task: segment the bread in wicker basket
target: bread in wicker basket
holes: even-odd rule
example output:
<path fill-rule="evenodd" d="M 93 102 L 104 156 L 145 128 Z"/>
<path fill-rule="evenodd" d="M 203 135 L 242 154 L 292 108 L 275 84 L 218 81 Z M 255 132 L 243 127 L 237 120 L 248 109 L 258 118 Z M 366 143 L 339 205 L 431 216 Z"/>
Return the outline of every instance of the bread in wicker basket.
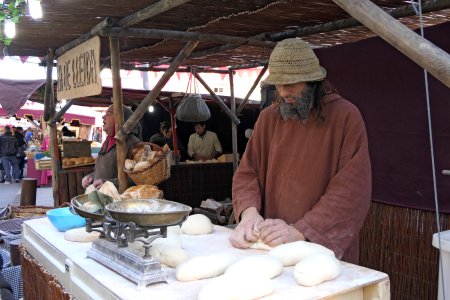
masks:
<path fill-rule="evenodd" d="M 156 185 L 170 178 L 171 157 L 172 153 L 167 147 L 161 147 L 155 144 L 142 142 L 137 144 L 130 152 L 129 159 L 139 162 L 143 161 L 142 160 L 150 162 L 147 167 L 139 170 L 129 170 L 123 166 L 124 171 L 133 181 L 137 185 L 147 184 Z M 148 160 L 145 157 L 143 160 L 142 156 L 146 157 L 145 153 L 144 148 L 150 146 L 152 152 L 156 151 L 158 154 L 151 157 L 149 155 Z"/>

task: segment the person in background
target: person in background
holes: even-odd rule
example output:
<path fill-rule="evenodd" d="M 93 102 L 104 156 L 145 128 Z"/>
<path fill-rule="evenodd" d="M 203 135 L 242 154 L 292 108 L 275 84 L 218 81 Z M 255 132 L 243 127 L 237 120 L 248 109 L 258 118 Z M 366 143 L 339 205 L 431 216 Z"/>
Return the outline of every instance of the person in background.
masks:
<path fill-rule="evenodd" d="M 51 129 L 48 126 L 47 128 L 43 133 L 43 137 L 41 145 L 41 151 L 46 152 L 50 150 L 51 150 L 51 145 L 50 134 L 49 130 Z M 52 171 L 50 170 L 42 170 L 41 173 L 40 185 L 45 185 L 49 184 L 49 182 L 48 178 L 52 176 Z M 50 156 L 48 153 L 46 156 Z"/>
<path fill-rule="evenodd" d="M 167 121 L 164 121 L 160 123 L 160 132 L 155 134 L 151 136 L 149 142 L 152 143 L 156 144 L 162 147 L 166 144 L 170 147 L 171 150 L 174 150 L 173 140 L 172 135 L 173 134 L 172 129 L 171 123 Z M 186 150 L 177 135 L 177 146 L 180 152 L 180 161 L 184 161 L 186 158 Z"/>
<path fill-rule="evenodd" d="M 85 188 L 92 184 L 97 188 L 100 188 L 104 182 L 109 181 L 113 183 L 118 189 L 118 176 L 117 155 L 116 140 L 114 137 L 116 134 L 114 112 L 113 104 L 105 111 L 103 118 L 103 131 L 108 135 L 99 152 L 96 160 L 94 172 L 85 176 L 82 180 L 82 186 Z M 128 135 L 125 140 L 126 146 L 126 152 L 128 153 L 130 149 L 134 147 L 141 140 L 137 137 L 140 133 L 140 124 L 138 123 Z M 124 121 L 127 121 L 133 112 L 127 107 L 123 105 L 123 111 Z"/>
<path fill-rule="evenodd" d="M 62 133 L 64 137 L 76 137 L 76 135 L 73 131 L 69 130 L 67 126 L 63 126 L 62 129 Z"/>
<path fill-rule="evenodd" d="M 217 136 L 214 132 L 206 130 L 205 122 L 198 122 L 194 124 L 195 133 L 191 134 L 189 139 L 188 146 L 188 155 L 191 159 L 196 161 L 201 160 L 208 160 L 216 158 L 220 156 L 222 152 L 221 144 Z"/>
<path fill-rule="evenodd" d="M 29 145 L 29 142 L 33 140 L 33 131 L 30 127 L 28 128 L 27 129 L 25 135 L 25 140 L 27 145 Z"/>
<path fill-rule="evenodd" d="M 231 244 L 238 248 L 248 248 L 258 239 L 271 246 L 302 240 L 318 243 L 334 251 L 337 258 L 352 263 L 358 263 L 359 253 L 359 234 L 368 211 L 371 199 L 371 170 L 365 126 L 359 110 L 351 103 L 343 98 L 325 81 L 326 73 L 309 44 L 298 38 L 282 40 L 277 44 L 269 58 L 269 75 L 263 83 L 275 85 L 279 96 L 278 103 L 273 104 L 261 112 L 240 164 L 233 178 L 232 191 L 235 216 L 240 221 L 230 237 Z"/>
<path fill-rule="evenodd" d="M 18 126 L 17 128 L 16 126 L 16 131 L 14 132 L 14 136 L 17 140 L 18 144 L 18 150 L 17 157 L 19 170 L 20 176 L 19 174 L 19 179 L 23 179 L 23 172 L 25 165 L 25 160 L 26 156 L 25 151 L 27 149 L 27 145 L 25 140 L 24 131 L 22 127 Z"/>
<path fill-rule="evenodd" d="M 12 134 L 11 130 L 9 126 L 5 126 L 5 130 L 4 135 L 0 137 L 0 146 L 1 150 L 0 151 L 2 156 L 1 161 L 4 171 L 4 184 L 10 184 L 13 178 L 17 184 L 18 183 L 20 174 L 19 169 L 18 161 L 16 156 L 18 152 L 18 143 L 16 138 Z M 12 168 L 12 174 L 10 173 Z"/>

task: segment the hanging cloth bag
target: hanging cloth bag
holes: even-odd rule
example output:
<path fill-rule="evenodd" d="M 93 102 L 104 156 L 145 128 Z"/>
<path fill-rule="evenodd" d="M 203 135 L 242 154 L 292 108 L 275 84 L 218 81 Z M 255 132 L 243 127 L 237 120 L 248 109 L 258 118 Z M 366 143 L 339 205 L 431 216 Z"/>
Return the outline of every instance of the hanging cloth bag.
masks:
<path fill-rule="evenodd" d="M 198 92 L 197 87 L 196 80 L 191 72 L 189 79 L 188 84 L 185 96 L 180 102 L 177 108 L 176 113 L 176 118 L 181 121 L 190 122 L 203 122 L 208 120 L 211 116 L 210 111 L 206 103 Z M 193 86 L 194 91 L 192 94 L 192 87 Z"/>

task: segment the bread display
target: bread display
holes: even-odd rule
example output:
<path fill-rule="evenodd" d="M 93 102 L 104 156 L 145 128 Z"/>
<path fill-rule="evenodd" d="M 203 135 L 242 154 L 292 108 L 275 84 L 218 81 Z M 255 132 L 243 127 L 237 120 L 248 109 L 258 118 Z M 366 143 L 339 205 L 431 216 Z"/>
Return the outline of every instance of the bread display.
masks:
<path fill-rule="evenodd" d="M 161 151 L 153 151 L 149 145 L 145 145 L 141 147 L 134 152 L 131 159 L 127 159 L 124 166 L 127 171 L 135 171 L 144 170 L 150 167 L 160 160 L 166 153 L 170 151 L 170 149 L 168 145 L 163 146 Z"/>
<path fill-rule="evenodd" d="M 121 195 L 121 199 L 123 200 L 134 199 L 151 199 L 155 198 L 159 199 L 163 199 L 163 191 L 159 190 L 158 186 L 152 185 L 136 185 L 138 186 L 133 186 L 129 188 Z"/>
<path fill-rule="evenodd" d="M 62 159 L 62 164 L 63 168 L 74 167 L 81 165 L 86 165 L 95 164 L 95 158 L 90 156 L 84 156 L 86 157 L 82 157 L 66 158 L 66 157 Z"/>

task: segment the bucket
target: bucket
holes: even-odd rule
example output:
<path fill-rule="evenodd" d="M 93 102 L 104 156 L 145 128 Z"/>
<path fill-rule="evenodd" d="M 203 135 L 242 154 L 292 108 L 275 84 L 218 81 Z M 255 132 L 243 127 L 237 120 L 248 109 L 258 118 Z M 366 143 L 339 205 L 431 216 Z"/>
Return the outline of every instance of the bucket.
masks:
<path fill-rule="evenodd" d="M 440 232 L 441 245 L 439 270 L 438 295 L 438 300 L 444 300 L 444 288 L 445 290 L 445 296 L 448 300 L 450 296 L 450 230 Z M 439 236 L 436 232 L 433 236 L 432 244 L 435 248 L 439 249 Z M 443 287 L 443 278 L 445 282 Z"/>

